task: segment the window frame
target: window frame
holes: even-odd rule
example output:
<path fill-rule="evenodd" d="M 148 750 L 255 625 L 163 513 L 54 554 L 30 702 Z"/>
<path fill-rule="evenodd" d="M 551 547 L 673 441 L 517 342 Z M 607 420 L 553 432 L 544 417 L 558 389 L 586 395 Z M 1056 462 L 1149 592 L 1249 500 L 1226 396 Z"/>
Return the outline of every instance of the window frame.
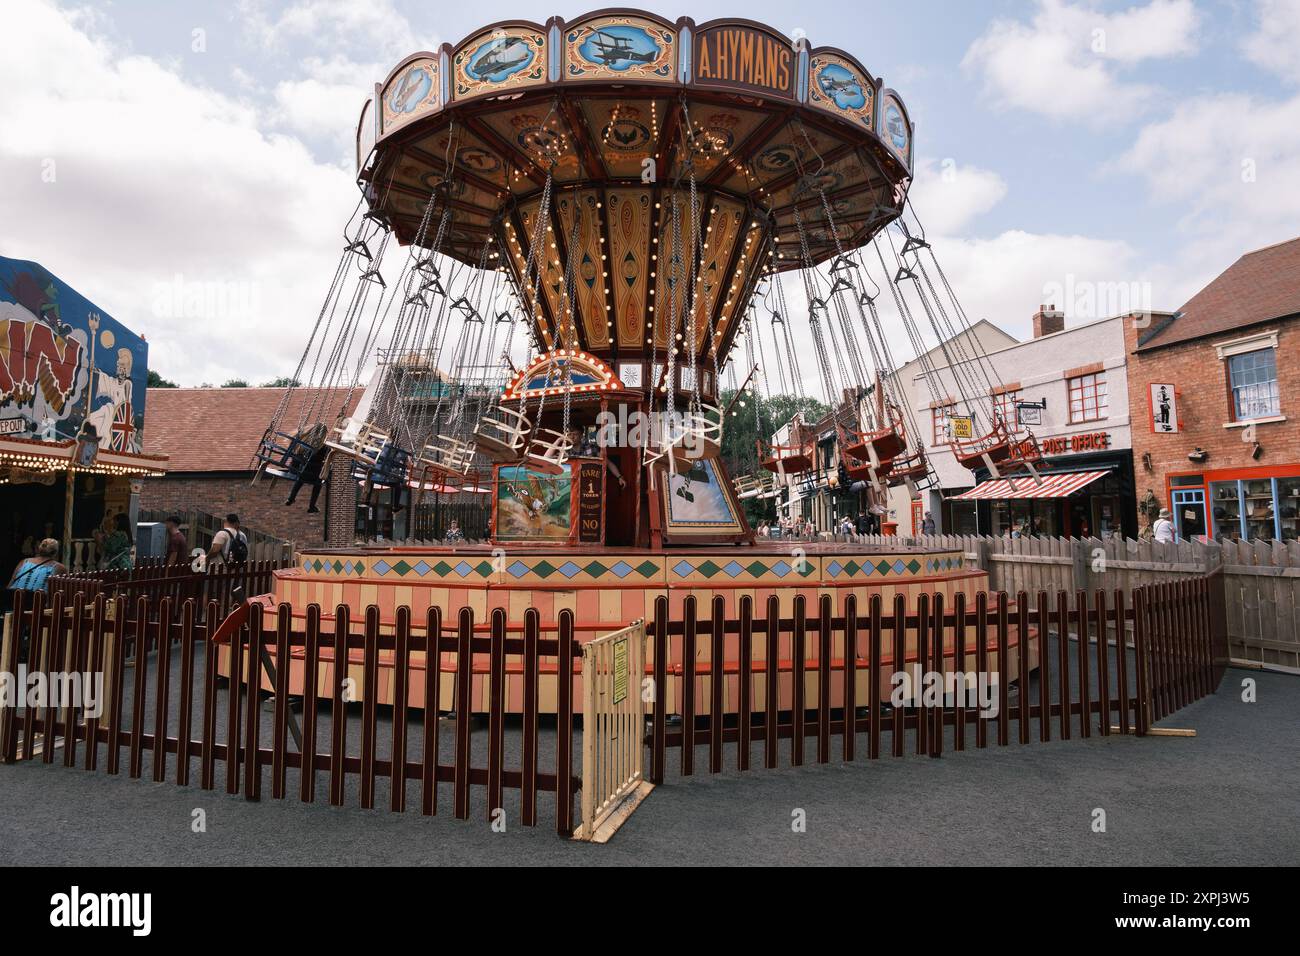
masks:
<path fill-rule="evenodd" d="M 1265 344 L 1260 348 L 1230 352 L 1223 356 L 1224 372 L 1228 403 L 1229 422 L 1248 422 L 1278 417 L 1282 415 L 1281 393 L 1278 373 L 1276 345 Z M 1237 396 L 1238 386 L 1234 385 L 1233 376 L 1233 361 L 1244 357 L 1258 355 L 1265 352 L 1272 353 L 1272 398 L 1275 404 L 1272 410 L 1261 414 L 1244 417 L 1239 414 Z M 1250 386 L 1243 385 L 1244 388 L 1266 383 L 1250 383 Z"/>
<path fill-rule="evenodd" d="M 1109 386 L 1106 370 L 1101 370 L 1073 376 L 1067 379 L 1067 403 L 1069 411 L 1069 424 L 1078 424 L 1106 420 L 1109 416 Z M 1086 390 L 1092 388 L 1091 407 L 1093 414 L 1089 414 L 1089 397 Z M 1075 409 L 1076 395 L 1081 407 L 1077 413 Z M 1104 394 L 1099 392 L 1099 387 L 1105 389 Z"/>
<path fill-rule="evenodd" d="M 947 443 L 951 440 L 948 431 L 948 419 L 956 408 L 956 401 L 947 403 L 931 405 L 932 425 L 932 447 L 938 447 Z"/>

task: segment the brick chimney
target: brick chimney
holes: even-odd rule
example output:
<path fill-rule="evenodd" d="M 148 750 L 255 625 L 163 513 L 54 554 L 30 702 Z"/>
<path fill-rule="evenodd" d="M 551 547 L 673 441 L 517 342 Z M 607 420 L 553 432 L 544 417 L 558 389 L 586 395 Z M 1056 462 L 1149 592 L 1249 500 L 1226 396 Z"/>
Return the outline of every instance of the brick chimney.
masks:
<path fill-rule="evenodd" d="M 1032 320 L 1033 326 L 1033 338 L 1037 339 L 1050 334 L 1063 331 L 1065 327 L 1064 311 L 1057 311 L 1055 304 L 1048 305 L 1040 304 L 1039 311 L 1035 313 Z"/>

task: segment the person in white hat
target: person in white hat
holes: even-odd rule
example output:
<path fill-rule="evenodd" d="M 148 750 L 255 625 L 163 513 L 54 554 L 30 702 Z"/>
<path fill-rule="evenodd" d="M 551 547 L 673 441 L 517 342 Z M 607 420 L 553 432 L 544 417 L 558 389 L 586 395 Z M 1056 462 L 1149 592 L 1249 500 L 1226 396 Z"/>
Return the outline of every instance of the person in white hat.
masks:
<path fill-rule="evenodd" d="M 1159 513 L 1158 517 L 1153 526 L 1153 532 L 1154 540 L 1158 542 L 1173 542 L 1175 537 L 1174 532 L 1174 527 L 1169 509 L 1163 507 Z"/>

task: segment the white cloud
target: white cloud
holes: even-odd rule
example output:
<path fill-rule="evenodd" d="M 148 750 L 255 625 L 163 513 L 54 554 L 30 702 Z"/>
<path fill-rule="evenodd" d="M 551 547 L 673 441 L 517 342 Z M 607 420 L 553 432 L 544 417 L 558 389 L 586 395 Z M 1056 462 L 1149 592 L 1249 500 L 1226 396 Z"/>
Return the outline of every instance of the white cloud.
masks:
<path fill-rule="evenodd" d="M 166 376 L 190 385 L 237 376 L 256 381 L 292 371 L 318 309 L 341 248 L 341 229 L 358 197 L 349 171 L 317 162 L 298 139 L 264 132 L 260 109 L 194 83 L 150 58 L 124 54 L 82 28 L 85 23 L 40 0 L 20 0 L 6 7 L 7 29 L 0 34 L 0 88 L 23 93 L 0 98 L 0 207 L 0 246 L 7 255 L 37 260 L 151 342 L 151 365 Z M 179 276 L 204 288 L 244 290 L 234 298 L 245 306 L 194 315 L 154 314 L 159 292 Z M 51 160 L 56 180 L 42 182 Z"/>
<path fill-rule="evenodd" d="M 909 196 L 923 217 L 926 228 L 944 235 L 957 234 L 974 220 L 997 205 L 1007 194 L 1007 184 L 998 173 L 973 166 L 962 166 L 952 159 L 923 158 L 918 162 Z"/>
<path fill-rule="evenodd" d="M 1122 69 L 1145 61 L 1192 54 L 1197 50 L 1196 31 L 1199 18 L 1190 0 L 1158 0 L 1109 15 L 1088 4 L 1072 4 L 1059 0 L 1040 0 L 1031 23 L 999 18 L 968 48 L 962 66 L 982 74 L 987 92 L 999 106 L 1022 109 L 1056 119 L 1079 118 L 1095 121 L 1127 115 L 1144 109 L 1158 92 L 1154 87 L 1127 79 Z"/>
<path fill-rule="evenodd" d="M 1243 53 L 1255 64 L 1293 83 L 1300 83 L 1300 0 L 1257 0 L 1256 13 L 1258 24 L 1256 31 L 1244 38 L 1241 45 Z"/>
<path fill-rule="evenodd" d="M 1226 93 L 1199 98 L 1176 109 L 1169 118 L 1149 125 L 1140 132 L 1133 146 L 1107 169 L 1142 176 L 1162 209 L 1158 213 L 1172 216 L 1171 228 L 1183 241 L 1176 260 L 1167 264 L 1171 282 L 1180 292 L 1174 308 L 1242 253 L 1275 242 L 1296 237 L 1300 226 L 1300 96 L 1282 100 L 1263 100 L 1246 94 Z"/>

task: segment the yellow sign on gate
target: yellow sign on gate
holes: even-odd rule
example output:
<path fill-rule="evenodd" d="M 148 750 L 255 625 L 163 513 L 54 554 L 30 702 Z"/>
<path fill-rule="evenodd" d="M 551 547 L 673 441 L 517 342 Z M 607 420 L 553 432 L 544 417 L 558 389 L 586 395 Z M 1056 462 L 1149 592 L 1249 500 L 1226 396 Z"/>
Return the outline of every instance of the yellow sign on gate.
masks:
<path fill-rule="evenodd" d="M 615 706 L 625 700 L 628 694 L 629 676 L 630 672 L 629 663 L 629 641 L 625 638 L 614 643 L 613 648 L 613 698 L 612 702 Z"/>

